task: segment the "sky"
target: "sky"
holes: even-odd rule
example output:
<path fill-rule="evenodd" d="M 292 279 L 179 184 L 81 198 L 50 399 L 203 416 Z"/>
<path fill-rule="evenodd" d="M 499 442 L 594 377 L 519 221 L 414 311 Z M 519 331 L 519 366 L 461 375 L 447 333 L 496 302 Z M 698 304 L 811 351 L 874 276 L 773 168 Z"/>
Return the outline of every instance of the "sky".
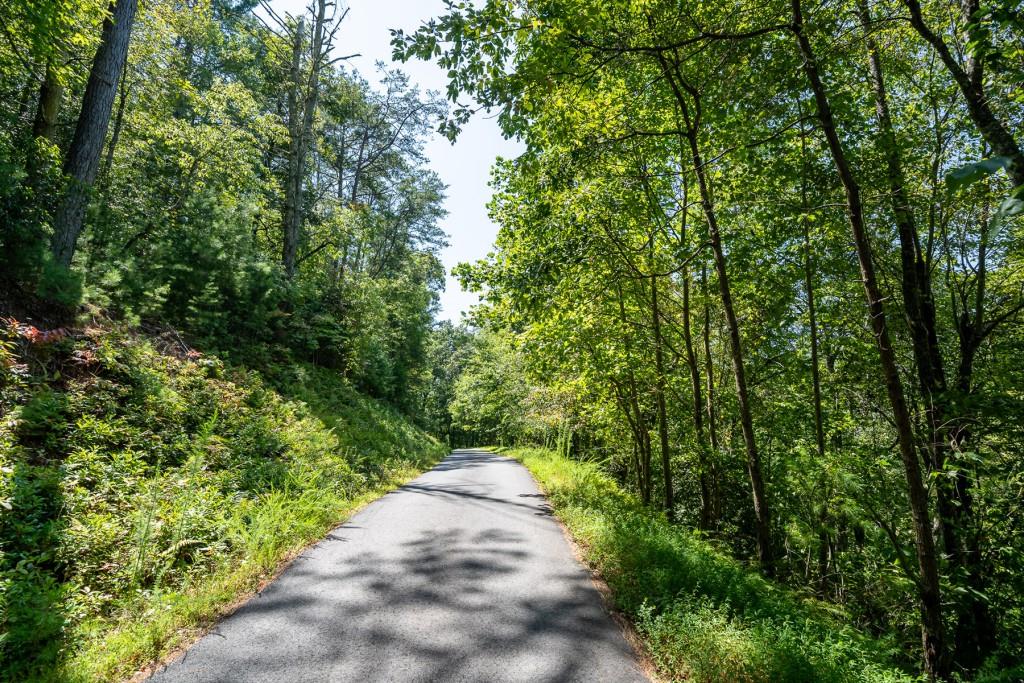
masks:
<path fill-rule="evenodd" d="M 478 302 L 475 294 L 461 291 L 458 281 L 449 275 L 452 267 L 461 262 L 478 260 L 490 252 L 497 230 L 487 216 L 486 205 L 492 195 L 488 184 L 490 169 L 497 156 L 510 158 L 518 155 L 523 149 L 520 143 L 502 138 L 496 119 L 478 113 L 463 130 L 454 145 L 437 133 L 425 147 L 430 166 L 448 186 L 446 208 L 449 213 L 441 226 L 449 236 L 449 245 L 440 256 L 448 274 L 445 291 L 441 294 L 439 319 L 459 322 L 462 313 Z M 383 61 L 390 67 L 399 67 L 424 89 L 445 92 L 447 85 L 446 73 L 434 64 L 416 60 L 404 64 L 391 62 L 390 28 L 400 28 L 410 33 L 426 20 L 443 14 L 443 0 L 350 0 L 349 11 L 335 41 L 334 55 L 361 54 L 347 62 L 370 82 L 377 82 L 376 61 Z M 296 15 L 304 9 L 309 0 L 270 0 L 275 11 Z"/>

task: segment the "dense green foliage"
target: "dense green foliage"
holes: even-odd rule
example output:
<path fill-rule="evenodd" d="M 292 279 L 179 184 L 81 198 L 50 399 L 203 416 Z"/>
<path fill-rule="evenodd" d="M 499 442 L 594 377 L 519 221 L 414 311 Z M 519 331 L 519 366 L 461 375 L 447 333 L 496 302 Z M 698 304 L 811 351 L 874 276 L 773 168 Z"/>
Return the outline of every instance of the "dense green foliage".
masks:
<path fill-rule="evenodd" d="M 422 145 L 446 107 L 433 96 L 420 93 L 400 72 L 382 72 L 377 88 L 328 57 L 329 39 L 313 44 L 317 5 L 301 24 L 299 18 L 259 19 L 248 0 L 143 1 L 134 22 L 124 75 L 119 83 L 88 209 L 69 270 L 61 267 L 50 250 L 58 228 L 57 205 L 75 183 L 61 163 L 71 153 L 90 61 L 97 48 L 106 2 L 35 3 L 9 0 L 3 4 L 7 40 L 0 42 L 0 164 L 4 170 L 0 196 L 0 307 L 20 318 L 46 322 L 68 317 L 82 300 L 121 320 L 176 327 L 203 348 L 251 362 L 256 344 L 339 369 L 363 390 L 410 410 L 424 375 L 425 346 L 444 273 L 436 254 L 446 241 L 436 222 L 443 216 L 444 186 L 423 159 Z M 344 16 L 329 8 L 321 23 L 326 35 Z M 291 261 L 285 256 L 291 215 L 297 216 Z"/>
<path fill-rule="evenodd" d="M 558 515 L 582 548 L 584 559 L 609 583 L 616 606 L 634 620 L 651 659 L 665 679 L 706 682 L 845 681 L 911 681 L 910 677 L 887 663 L 892 645 L 870 640 L 847 625 L 843 615 L 818 602 L 777 588 L 684 528 L 669 524 L 619 487 L 597 464 L 567 459 L 550 450 L 521 449 L 504 452 L 524 463 L 542 485 Z"/>
<path fill-rule="evenodd" d="M 321 535 L 362 499 L 435 461 L 446 451 L 391 408 L 361 396 L 335 372 L 306 364 L 271 366 L 261 375 L 194 352 L 186 355 L 174 339 L 148 340 L 90 327 L 81 334 L 29 345 L 16 330 L 4 329 L 6 354 L 17 350 L 17 364 L 0 364 L 0 409 L 6 417 L 0 428 L 0 625 L 0 678 L 7 680 L 112 680 L 154 660 L 188 636 L 179 629 L 207 624 L 224 606 L 274 571 L 281 560 Z"/>
<path fill-rule="evenodd" d="M 454 136 L 475 106 L 495 110 L 506 133 L 524 139 L 527 153 L 496 167 L 491 213 L 501 227 L 493 254 L 458 269 L 465 285 L 486 297 L 474 321 L 484 329 L 456 382 L 451 411 L 460 427 L 485 442 L 558 444 L 562 451 L 595 459 L 642 500 L 793 588 L 833 602 L 860 628 L 896 638 L 906 670 L 943 680 L 991 675 L 1014 679 L 1024 658 L 1024 520 L 1020 513 L 1024 432 L 1023 219 L 1021 15 L 1014 3 L 854 0 L 833 3 L 562 0 L 452 2 L 444 16 L 392 41 L 398 57 L 434 60 L 449 72 L 451 99 L 463 98 L 445 128 Z M 654 604 L 645 624 L 686 622 L 663 604 Z"/>

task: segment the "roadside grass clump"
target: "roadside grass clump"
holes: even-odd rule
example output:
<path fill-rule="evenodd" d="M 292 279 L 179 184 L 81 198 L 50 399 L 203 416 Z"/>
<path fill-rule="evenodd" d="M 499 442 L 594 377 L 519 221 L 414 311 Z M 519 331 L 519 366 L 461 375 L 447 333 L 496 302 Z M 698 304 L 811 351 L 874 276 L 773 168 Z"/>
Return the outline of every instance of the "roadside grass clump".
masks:
<path fill-rule="evenodd" d="M 180 357 L 159 352 L 150 340 L 121 331 L 90 329 L 45 345 L 7 342 L 0 376 L 0 681 L 114 681 L 123 679 L 194 637 L 236 600 L 256 589 L 288 559 L 362 505 L 442 457 L 446 450 L 391 409 L 359 394 L 336 373 L 294 362 L 258 373 L 191 352 Z M 275 388 L 288 385 L 288 396 Z"/>
<path fill-rule="evenodd" d="M 522 462 L 529 468 L 550 498 L 555 511 L 582 548 L 586 562 L 608 582 L 616 606 L 633 620 L 655 667 L 666 680 L 717 683 L 820 682 L 884 682 L 916 680 L 893 664 L 899 651 L 896 643 L 873 639 L 850 626 L 836 607 L 802 597 L 766 580 L 681 527 L 669 525 L 662 515 L 644 507 L 593 464 L 571 460 L 544 449 L 518 449 L 504 452 Z"/>

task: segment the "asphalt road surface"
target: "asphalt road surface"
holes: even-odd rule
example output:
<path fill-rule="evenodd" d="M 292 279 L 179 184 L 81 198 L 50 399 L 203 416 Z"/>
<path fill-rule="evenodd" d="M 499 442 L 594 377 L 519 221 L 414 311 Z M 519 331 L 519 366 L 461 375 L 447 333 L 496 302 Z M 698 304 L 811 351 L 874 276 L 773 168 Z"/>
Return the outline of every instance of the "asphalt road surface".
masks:
<path fill-rule="evenodd" d="M 150 680 L 159 683 L 236 682 L 255 683 L 410 681 L 546 682 L 565 681 L 624 683 L 647 681 L 619 627 L 610 618 L 587 572 L 575 559 L 561 529 L 526 469 L 515 461 L 485 451 L 455 451 L 431 471 L 368 506 L 303 554 L 276 580 Z"/>

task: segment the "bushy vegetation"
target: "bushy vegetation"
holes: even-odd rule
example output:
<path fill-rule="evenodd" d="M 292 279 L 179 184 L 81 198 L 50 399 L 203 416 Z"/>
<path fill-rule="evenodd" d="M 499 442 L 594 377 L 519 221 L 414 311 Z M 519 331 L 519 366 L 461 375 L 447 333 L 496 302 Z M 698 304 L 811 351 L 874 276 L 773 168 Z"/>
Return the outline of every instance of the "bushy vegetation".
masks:
<path fill-rule="evenodd" d="M 635 621 L 643 642 L 660 675 L 670 681 L 725 682 L 911 681 L 915 678 L 892 664 L 895 645 L 891 640 L 874 640 L 848 626 L 848 617 L 830 606 L 777 587 L 688 530 L 668 523 L 662 515 L 643 506 L 634 496 L 622 490 L 597 464 L 571 460 L 548 449 L 517 449 L 503 452 L 521 461 L 529 468 L 548 495 L 556 513 L 582 548 L 584 559 L 610 584 L 615 605 Z"/>
<path fill-rule="evenodd" d="M 345 9 L 321 0 L 295 15 L 255 13 L 256 0 L 156 1 L 57 0 L 45 3 L 5 2 L 8 38 L 0 48 L 0 313 L 49 327 L 72 322 L 80 304 L 101 308 L 107 316 L 148 329 L 175 328 L 196 345 L 237 362 L 258 362 L 259 346 L 272 358 L 283 351 L 343 373 L 361 390 L 411 412 L 418 394 L 426 345 L 444 275 L 438 256 L 447 239 L 439 225 L 446 188 L 424 158 L 423 147 L 446 107 L 435 95 L 422 92 L 400 71 L 381 71 L 373 82 L 336 62 L 330 51 Z"/>
<path fill-rule="evenodd" d="M 300 362 L 267 367 L 263 373 L 232 366 L 183 346 L 173 337 L 150 339 L 93 326 L 78 332 L 55 331 L 43 339 L 28 326 L 6 326 L 0 360 L 0 578 L 0 678 L 7 680 L 112 680 L 127 675 L 185 641 L 234 599 L 253 589 L 293 553 L 318 537 L 363 501 L 435 461 L 445 450 L 393 409 L 359 394 L 336 372 Z"/>

